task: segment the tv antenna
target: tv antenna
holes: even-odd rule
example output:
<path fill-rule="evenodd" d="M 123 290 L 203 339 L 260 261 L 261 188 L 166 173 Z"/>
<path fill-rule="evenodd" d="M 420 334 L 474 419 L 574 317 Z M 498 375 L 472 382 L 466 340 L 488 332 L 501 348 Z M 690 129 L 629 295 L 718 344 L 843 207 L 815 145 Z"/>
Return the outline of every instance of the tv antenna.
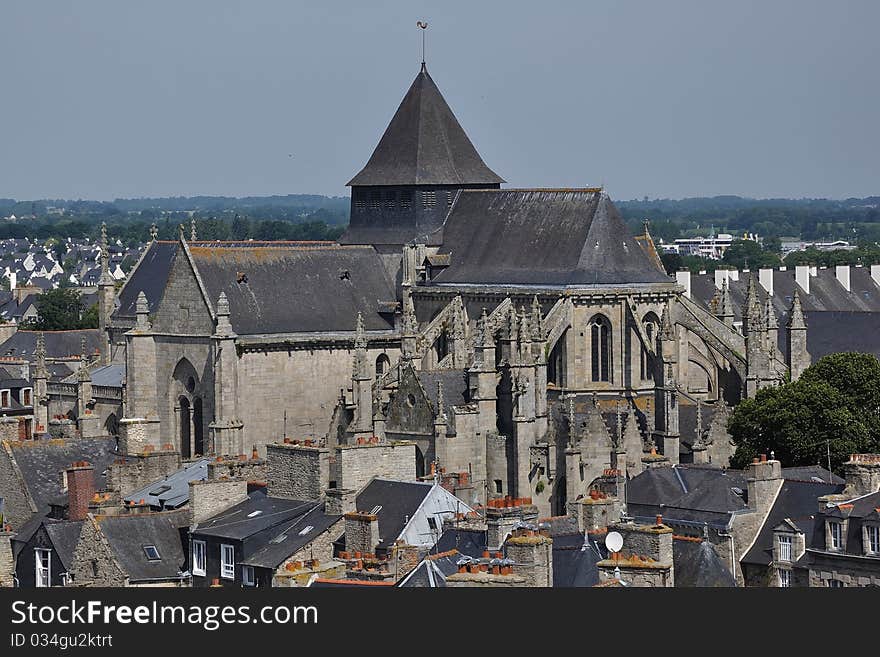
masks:
<path fill-rule="evenodd" d="M 422 65 L 426 64 L 425 63 L 425 34 L 428 24 L 426 21 L 417 21 L 417 27 L 422 30 Z"/>

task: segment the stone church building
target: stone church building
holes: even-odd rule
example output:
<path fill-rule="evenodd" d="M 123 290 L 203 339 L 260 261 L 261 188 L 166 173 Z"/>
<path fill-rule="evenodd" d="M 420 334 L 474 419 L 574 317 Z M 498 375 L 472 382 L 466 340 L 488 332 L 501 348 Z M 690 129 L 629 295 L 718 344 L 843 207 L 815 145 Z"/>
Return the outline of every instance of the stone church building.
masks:
<path fill-rule="evenodd" d="M 339 242 L 205 242 L 181 229 L 178 241 L 152 241 L 115 300 L 101 298 L 106 360 L 125 364 L 126 381 L 119 440 L 124 452 L 137 453 L 171 443 L 186 458 L 207 454 L 241 455 L 287 437 L 333 448 L 365 441 L 414 441 L 417 474 L 453 476 L 480 503 L 491 497 L 533 497 L 544 511 L 559 512 L 608 472 L 636 472 L 657 459 L 725 462 L 732 450 L 721 427 L 729 405 L 808 366 L 803 317 L 796 294 L 787 327 L 782 326 L 751 284 L 740 325 L 735 326 L 727 286 L 720 290 L 709 311 L 685 295 L 683 286 L 665 273 L 647 228 L 634 236 L 603 189 L 507 189 L 481 158 L 423 65 L 365 166 L 351 181 L 351 223 Z M 680 419 L 696 409 L 696 429 L 683 441 Z M 780 327 L 791 343 L 791 364 L 778 347 Z"/>

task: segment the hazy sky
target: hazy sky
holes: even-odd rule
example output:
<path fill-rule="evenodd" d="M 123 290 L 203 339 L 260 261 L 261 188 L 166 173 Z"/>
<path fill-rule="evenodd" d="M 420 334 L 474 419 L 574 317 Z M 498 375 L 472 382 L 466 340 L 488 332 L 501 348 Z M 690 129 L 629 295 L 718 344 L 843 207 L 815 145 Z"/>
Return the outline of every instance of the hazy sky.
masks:
<path fill-rule="evenodd" d="M 753 0 L 512 2 L 440 1 L 151 0 L 147 2 L 1 0 L 0 11 L 0 198 L 108 198 L 180 195 L 347 194 L 346 182 L 363 166 L 419 68 L 421 42 L 416 20 L 428 20 L 427 68 L 488 165 L 514 186 L 579 186 L 604 184 L 614 198 L 739 194 L 751 196 L 838 197 L 880 194 L 880 49 L 878 0 Z"/>

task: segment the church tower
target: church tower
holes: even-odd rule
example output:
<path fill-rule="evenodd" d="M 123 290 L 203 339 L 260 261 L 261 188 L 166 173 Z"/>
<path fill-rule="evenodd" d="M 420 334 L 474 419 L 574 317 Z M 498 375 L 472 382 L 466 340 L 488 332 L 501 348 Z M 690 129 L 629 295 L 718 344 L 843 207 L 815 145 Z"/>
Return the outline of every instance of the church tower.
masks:
<path fill-rule="evenodd" d="M 351 188 L 351 207 L 349 228 L 340 239 L 341 244 L 372 244 L 382 253 L 398 253 L 403 245 L 418 237 L 432 232 L 441 226 L 459 189 L 498 189 L 503 180 L 486 166 L 427 71 L 423 61 L 420 71 L 413 82 L 366 165 L 348 184 Z"/>

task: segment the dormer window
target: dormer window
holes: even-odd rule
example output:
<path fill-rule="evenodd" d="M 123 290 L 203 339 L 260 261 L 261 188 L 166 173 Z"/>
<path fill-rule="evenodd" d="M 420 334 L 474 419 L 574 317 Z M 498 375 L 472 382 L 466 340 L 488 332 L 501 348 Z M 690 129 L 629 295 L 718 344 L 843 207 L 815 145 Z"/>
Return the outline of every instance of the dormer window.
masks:
<path fill-rule="evenodd" d="M 864 539 L 865 553 L 871 555 L 880 556 L 880 525 L 871 525 L 867 524 L 863 527 L 865 532 Z"/>
<path fill-rule="evenodd" d="M 21 393 L 22 395 L 22 404 L 25 406 L 30 406 L 32 403 L 32 388 L 23 388 Z"/>
<path fill-rule="evenodd" d="M 782 534 L 777 536 L 778 546 L 779 561 L 792 561 L 792 536 Z"/>
<path fill-rule="evenodd" d="M 2 390 L 0 393 L 0 406 L 7 409 L 10 405 L 10 390 Z"/>
<path fill-rule="evenodd" d="M 843 550 L 843 526 L 841 522 L 833 521 L 828 521 L 829 541 L 828 549 L 832 550 Z"/>

